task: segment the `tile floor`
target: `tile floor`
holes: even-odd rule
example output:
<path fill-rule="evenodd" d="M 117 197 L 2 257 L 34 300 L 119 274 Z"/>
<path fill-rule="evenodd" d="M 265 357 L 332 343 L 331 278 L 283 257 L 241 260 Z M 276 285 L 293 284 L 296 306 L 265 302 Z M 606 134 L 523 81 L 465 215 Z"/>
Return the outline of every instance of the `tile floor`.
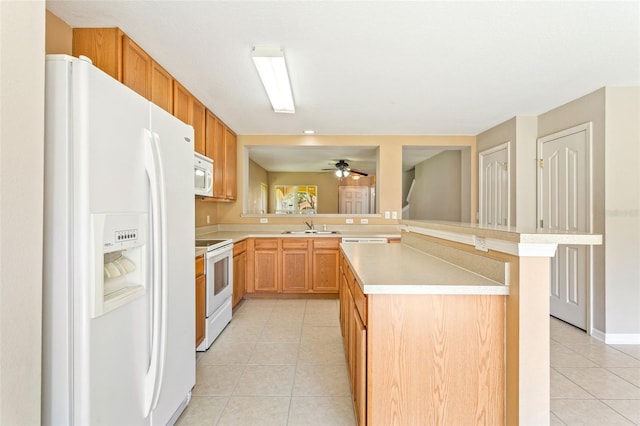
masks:
<path fill-rule="evenodd" d="M 552 317 L 550 335 L 551 333 L 551 425 L 640 425 L 640 345 L 606 345 L 578 329 Z"/>
<path fill-rule="evenodd" d="M 196 384 L 190 404 L 179 420 L 177 425 L 252 425 L 354 425 L 355 421 L 338 317 L 338 300 L 257 300 L 246 300 L 234 314 L 232 321 L 209 349 L 198 357 Z"/>
<path fill-rule="evenodd" d="M 190 404 L 179 420 L 177 425 L 321 425 L 355 425 L 347 372 L 338 320 L 338 300 L 254 300 L 245 301 L 235 313 L 232 321 L 207 352 L 198 354 L 197 381 Z M 551 425 L 634 425 L 640 425 L 640 345 L 606 345 L 581 331 L 551 317 Z"/>

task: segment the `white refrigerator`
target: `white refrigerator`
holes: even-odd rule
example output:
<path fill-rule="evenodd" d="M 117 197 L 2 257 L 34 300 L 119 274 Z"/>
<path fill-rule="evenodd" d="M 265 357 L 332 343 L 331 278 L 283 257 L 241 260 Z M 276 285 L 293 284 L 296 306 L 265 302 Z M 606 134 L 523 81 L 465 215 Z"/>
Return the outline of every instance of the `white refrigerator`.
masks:
<path fill-rule="evenodd" d="M 64 55 L 49 55 L 46 60 L 45 175 L 43 299 L 43 361 L 42 382 L 43 424 L 110 425 L 162 425 L 174 423 L 188 403 L 195 380 L 194 246 L 193 129 L 96 68 L 89 61 Z"/>

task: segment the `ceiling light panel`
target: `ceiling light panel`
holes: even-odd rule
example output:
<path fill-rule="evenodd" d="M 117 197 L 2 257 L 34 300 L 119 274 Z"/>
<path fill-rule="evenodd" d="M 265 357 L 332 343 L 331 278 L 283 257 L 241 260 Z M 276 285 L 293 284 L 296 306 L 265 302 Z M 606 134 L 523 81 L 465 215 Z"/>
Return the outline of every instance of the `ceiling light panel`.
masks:
<path fill-rule="evenodd" d="M 291 87 L 288 74 L 283 51 L 279 48 L 260 46 L 255 46 L 252 51 L 252 58 L 272 106 L 275 112 L 284 113 L 295 113 L 295 108 Z"/>

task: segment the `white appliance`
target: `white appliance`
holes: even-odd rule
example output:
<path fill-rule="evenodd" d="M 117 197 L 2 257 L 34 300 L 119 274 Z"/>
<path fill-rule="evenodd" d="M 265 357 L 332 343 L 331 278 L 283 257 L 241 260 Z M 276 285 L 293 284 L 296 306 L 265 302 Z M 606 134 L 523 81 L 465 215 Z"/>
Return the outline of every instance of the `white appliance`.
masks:
<path fill-rule="evenodd" d="M 49 55 L 46 60 L 46 87 L 43 307 L 42 424 L 90 425 L 172 425 L 187 405 L 195 382 L 194 277 L 193 129 L 91 65 L 90 61 L 63 55 Z"/>
<path fill-rule="evenodd" d="M 213 160 L 194 151 L 194 183 L 195 195 L 198 196 L 213 197 Z"/>
<path fill-rule="evenodd" d="M 232 318 L 233 269 L 233 244 L 231 239 L 208 239 L 196 241 L 196 247 L 207 247 L 205 268 L 206 280 L 206 315 L 205 338 L 195 350 L 199 351 L 206 351 L 216 339 Z"/>
<path fill-rule="evenodd" d="M 387 238 L 383 237 L 343 237 L 341 241 L 343 243 L 386 243 L 388 242 Z"/>

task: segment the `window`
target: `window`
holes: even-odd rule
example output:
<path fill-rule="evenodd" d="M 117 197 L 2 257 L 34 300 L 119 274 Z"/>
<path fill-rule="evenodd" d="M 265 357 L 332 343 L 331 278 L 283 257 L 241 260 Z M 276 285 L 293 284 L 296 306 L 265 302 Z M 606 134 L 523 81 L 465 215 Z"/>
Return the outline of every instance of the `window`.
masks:
<path fill-rule="evenodd" d="M 317 211 L 317 185 L 275 185 L 275 201 L 276 205 L 275 214 L 315 214 Z"/>

